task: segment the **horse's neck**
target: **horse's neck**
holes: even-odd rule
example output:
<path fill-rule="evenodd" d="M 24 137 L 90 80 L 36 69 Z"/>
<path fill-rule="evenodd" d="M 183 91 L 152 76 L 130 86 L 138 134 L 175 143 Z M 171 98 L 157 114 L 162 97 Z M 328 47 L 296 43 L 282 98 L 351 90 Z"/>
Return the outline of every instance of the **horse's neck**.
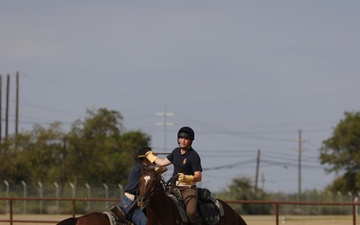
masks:
<path fill-rule="evenodd" d="M 153 224 L 170 225 L 175 224 L 173 217 L 174 216 L 176 212 L 173 211 L 174 207 L 173 205 L 173 201 L 168 197 L 164 189 L 163 189 L 161 185 L 159 185 L 154 189 L 154 193 L 153 198 L 151 202 L 152 203 L 147 206 L 148 220 Z"/>
<path fill-rule="evenodd" d="M 163 201 L 164 198 L 165 200 L 167 196 L 165 192 L 165 191 L 160 183 L 158 184 L 157 184 L 154 190 L 153 199 L 152 201 L 156 203 L 159 202 Z"/>

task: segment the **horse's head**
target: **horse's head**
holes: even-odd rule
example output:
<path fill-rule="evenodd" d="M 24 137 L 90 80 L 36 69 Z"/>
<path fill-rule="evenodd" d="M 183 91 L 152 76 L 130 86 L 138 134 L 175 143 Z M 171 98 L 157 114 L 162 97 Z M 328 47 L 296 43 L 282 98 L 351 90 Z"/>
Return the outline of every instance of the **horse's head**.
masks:
<path fill-rule="evenodd" d="M 143 208 L 153 200 L 154 196 L 154 194 L 157 190 L 161 189 L 163 190 L 161 183 L 162 177 L 161 178 L 161 173 L 159 171 L 155 171 L 155 167 L 142 167 L 142 175 L 140 179 L 139 186 L 139 190 L 138 203 L 139 207 Z"/>

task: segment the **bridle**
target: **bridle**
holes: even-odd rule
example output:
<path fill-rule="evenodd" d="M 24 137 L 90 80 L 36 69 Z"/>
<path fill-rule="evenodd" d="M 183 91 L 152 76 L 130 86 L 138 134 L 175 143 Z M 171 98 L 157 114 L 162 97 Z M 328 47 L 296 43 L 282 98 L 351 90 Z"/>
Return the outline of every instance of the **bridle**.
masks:
<path fill-rule="evenodd" d="M 140 177 L 146 181 L 140 181 L 142 182 L 147 182 L 147 180 L 151 180 L 153 176 L 154 177 L 154 181 L 152 182 L 155 182 L 152 186 L 150 190 L 145 190 L 146 192 L 142 194 L 143 196 L 140 195 L 140 191 L 143 191 L 139 189 L 138 204 L 141 209 L 143 209 L 148 205 L 151 203 L 151 199 L 153 198 L 155 188 L 157 187 L 159 182 L 158 183 L 159 176 L 161 180 L 162 178 L 162 177 L 154 171 L 154 167 L 153 166 L 149 167 L 142 168 L 146 170 L 146 172 Z"/>
<path fill-rule="evenodd" d="M 155 171 L 151 169 L 152 171 L 147 172 L 142 175 L 141 179 L 146 179 L 147 176 L 151 177 L 155 177 L 154 180 L 154 185 L 150 188 L 152 189 L 145 191 L 147 192 L 142 194 L 145 196 L 141 197 L 139 192 L 138 204 L 141 209 L 144 209 L 145 207 L 158 200 L 162 198 L 160 198 L 154 197 L 155 192 L 155 188 L 160 188 L 165 191 L 164 192 L 166 197 L 166 193 L 169 193 L 175 186 L 175 178 L 177 179 L 177 175 L 176 177 L 171 177 L 168 181 L 165 181 L 163 177 Z M 147 178 L 150 179 L 152 178 Z"/>

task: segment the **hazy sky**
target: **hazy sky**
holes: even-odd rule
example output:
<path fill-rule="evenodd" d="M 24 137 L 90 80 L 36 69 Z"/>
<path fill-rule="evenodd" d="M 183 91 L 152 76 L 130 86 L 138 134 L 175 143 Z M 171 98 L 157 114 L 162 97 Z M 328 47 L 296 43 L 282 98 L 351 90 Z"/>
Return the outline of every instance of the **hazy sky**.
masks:
<path fill-rule="evenodd" d="M 6 75 L 10 74 L 11 85 L 10 124 L 13 133 L 15 108 L 15 72 L 20 72 L 20 129 L 30 130 L 35 122 L 45 126 L 55 121 L 62 121 L 66 130 L 73 121 L 86 117 L 86 110 L 103 107 L 120 112 L 124 117 L 124 124 L 127 130 L 141 130 L 152 136 L 152 146 L 156 152 L 169 152 L 177 146 L 176 133 L 181 126 L 190 126 L 197 132 L 193 146 L 201 154 L 204 171 L 202 185 L 215 192 L 222 190 L 235 178 L 246 176 L 255 180 L 257 154 L 260 149 L 259 186 L 268 191 L 298 192 L 298 167 L 299 129 L 302 137 L 302 189 L 322 189 L 334 179 L 335 174 L 326 175 L 318 160 L 320 146 L 323 140 L 331 137 L 332 130 L 343 117 L 345 111 L 359 111 L 360 83 L 360 26 L 359 1 L 276 1 L 217 1 L 213 0 L 185 1 L 66 1 L 25 1 L 13 0 L 0 2 L 0 72 L 5 90 Z M 165 119 L 174 125 L 165 127 L 155 125 L 165 118 L 154 114 L 166 111 L 175 114 Z"/>

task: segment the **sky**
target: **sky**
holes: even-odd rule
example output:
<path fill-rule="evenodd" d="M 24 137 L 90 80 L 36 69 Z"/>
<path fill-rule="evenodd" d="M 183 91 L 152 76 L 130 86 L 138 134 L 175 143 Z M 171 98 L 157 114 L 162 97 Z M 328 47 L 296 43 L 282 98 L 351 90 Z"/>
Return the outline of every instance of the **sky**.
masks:
<path fill-rule="evenodd" d="M 300 185 L 302 191 L 313 189 L 321 190 L 331 183 L 338 174 L 327 174 L 319 161 L 319 149 L 323 141 L 331 137 L 333 129 L 344 116 L 345 111 L 359 111 L 360 84 L 360 26 L 359 1 L 352 0 L 302 1 L 217 1 L 213 0 L 183 1 L 115 1 L 71 0 L 55 1 L 35 0 L 29 1 L 0 1 L 0 73 L 2 77 L 2 101 L 5 102 L 6 76 L 10 77 L 9 132 L 14 132 L 16 72 L 19 72 L 19 130 L 31 130 L 35 122 L 45 127 L 56 121 L 62 122 L 66 131 L 75 120 L 85 118 L 87 110 L 102 108 L 119 111 L 124 117 L 123 123 L 127 131 L 139 130 L 150 135 L 152 139 L 151 146 L 155 152 L 169 152 L 177 146 L 176 135 L 181 126 L 191 126 L 195 132 L 194 149 L 200 154 L 204 171 L 200 186 L 209 188 L 213 192 L 223 191 L 236 178 L 249 177 L 255 183 L 258 176 L 258 186 L 270 192 L 297 193 Z M 301 161 L 301 176 L 299 176 L 299 154 Z M 170 176 L 171 167 L 165 176 Z M 3 120 L 5 111 L 1 109 Z"/>

